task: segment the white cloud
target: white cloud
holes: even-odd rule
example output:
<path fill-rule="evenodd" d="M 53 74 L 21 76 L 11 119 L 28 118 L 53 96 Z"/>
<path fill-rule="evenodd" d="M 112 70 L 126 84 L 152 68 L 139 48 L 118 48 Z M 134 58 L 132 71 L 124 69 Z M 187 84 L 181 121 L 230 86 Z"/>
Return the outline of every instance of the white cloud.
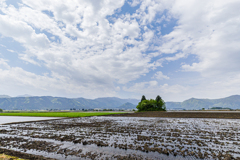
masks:
<path fill-rule="evenodd" d="M 156 81 L 147 81 L 149 82 L 144 82 L 136 83 L 133 85 L 129 87 L 124 87 L 123 90 L 126 91 L 130 92 L 137 98 L 138 98 L 142 95 L 145 95 L 148 99 L 150 98 L 154 98 L 158 95 L 160 95 L 166 101 L 172 100 L 172 97 L 175 96 L 179 95 L 188 90 L 188 88 L 180 85 L 171 85 L 165 84 L 161 85 Z M 182 95 L 174 98 L 175 101 L 182 100 L 183 96 L 185 99 L 186 95 Z"/>
<path fill-rule="evenodd" d="M 140 31 L 138 23 L 134 19 L 132 22 L 126 21 L 125 22 L 121 19 L 118 19 L 114 24 L 114 29 L 116 33 L 121 35 L 123 39 L 124 38 L 127 36 L 131 37 L 129 38 L 134 38 L 138 37 Z"/>
<path fill-rule="evenodd" d="M 110 96 L 116 94 L 113 88 L 108 88 L 104 86 L 95 85 L 95 83 L 86 85 L 81 86 L 68 77 L 55 74 L 52 74 L 52 77 L 37 75 L 33 73 L 25 71 L 21 68 L 17 67 L 10 67 L 5 59 L 0 59 L 0 74 L 1 74 L 0 78 L 1 90 L 4 90 L 5 92 L 15 96 L 20 94 L 24 92 L 34 95 L 46 95 L 50 94 L 56 96 L 62 96 L 67 94 L 69 96 L 78 94 L 79 95 L 83 95 L 89 97 L 93 97 L 92 94 L 97 97 L 102 96 Z M 14 93 L 10 92 L 14 89 Z"/>
<path fill-rule="evenodd" d="M 161 52 L 168 53 L 174 53 L 178 51 L 178 50 L 182 51 L 180 58 L 188 54 L 192 54 L 197 55 L 199 62 L 195 62 L 191 64 L 183 64 L 182 68 L 186 71 L 194 71 L 201 72 L 205 76 L 224 74 L 228 74 L 230 70 L 230 72 L 238 72 L 240 71 L 236 68 L 240 68 L 238 60 L 240 56 L 238 53 L 240 50 L 239 44 L 240 42 L 240 34 L 239 36 L 240 29 L 236 26 L 240 26 L 240 22 L 238 20 L 240 17 L 240 12 L 238 8 L 240 5 L 239 1 L 234 0 L 230 1 L 220 1 L 216 2 L 210 1 L 194 1 L 188 2 L 179 0 L 175 2 L 169 12 L 174 16 L 178 18 L 178 26 L 169 34 L 163 37 L 164 43 L 160 48 Z M 173 60 L 177 59 L 177 55 L 176 58 L 165 58 L 168 60 Z"/>
<path fill-rule="evenodd" d="M 171 79 L 167 76 L 162 74 L 164 73 L 160 72 L 162 71 L 157 71 L 159 72 L 156 72 L 152 78 L 155 78 L 159 80 L 167 79 Z"/>
<path fill-rule="evenodd" d="M 6 46 L 1 44 L 0 45 L 1 46 L 3 47 L 6 48 Z"/>
<path fill-rule="evenodd" d="M 28 25 L 25 23 L 21 21 L 16 21 L 9 19 L 9 17 L 5 15 L 0 15 L 0 33 L 5 36 L 7 37 L 11 37 L 17 41 L 26 45 L 26 44 L 29 45 L 38 47 L 45 48 L 47 47 L 49 42 L 46 35 L 42 34 L 36 34 L 34 30 Z"/>
<path fill-rule="evenodd" d="M 9 49 L 6 50 L 13 53 L 16 51 Z"/>
<path fill-rule="evenodd" d="M 135 0 L 128 2 L 132 7 L 140 5 L 135 13 L 118 15 L 117 13 L 124 4 L 124 0 L 117 1 L 101 0 L 75 0 L 70 2 L 61 0 L 40 0 L 36 1 L 28 0 L 22 0 L 18 8 L 7 4 L 3 1 L 0 2 L 0 10 L 5 14 L 0 14 L 0 34 L 4 37 L 10 37 L 24 47 L 25 51 L 19 52 L 15 49 L 5 47 L 10 51 L 14 49 L 21 60 L 48 69 L 50 74 L 39 75 L 28 72 L 18 67 L 12 67 L 8 65 L 8 61 L 1 59 L 1 64 L 3 77 L 1 83 L 7 84 L 8 82 L 19 87 L 23 86 L 44 92 L 51 88 L 54 93 L 61 91 L 65 93 L 78 94 L 90 97 L 96 97 L 103 92 L 107 95 L 114 95 L 123 88 L 128 92 L 141 93 L 145 92 L 153 96 L 161 90 L 166 97 L 173 95 L 184 98 L 189 97 L 190 94 L 199 96 L 218 91 L 217 86 L 221 84 L 223 89 L 230 88 L 233 93 L 238 92 L 231 86 L 238 85 L 237 80 L 239 80 L 240 39 L 239 18 L 240 13 L 239 8 L 240 4 L 238 0 L 222 1 L 210 1 L 160 0 L 145 0 L 141 1 Z M 182 71 L 199 72 L 204 80 L 196 86 L 178 83 L 178 78 L 170 78 L 159 71 L 154 74 L 152 78 L 170 80 L 169 84 L 161 85 L 156 81 L 138 83 L 128 88 L 121 87 L 137 80 L 141 82 L 141 77 L 145 76 L 151 70 L 161 66 L 165 71 L 165 61 L 173 63 L 181 59 L 186 59 L 192 55 L 196 56 L 196 61 L 186 61 L 181 64 Z M 168 21 L 177 20 L 177 26 L 167 35 L 161 35 L 163 28 L 159 25 L 164 21 Z M 204 85 L 212 88 L 212 90 L 204 89 Z M 200 93 L 190 91 L 198 88 Z M 228 86 L 224 85 L 222 81 L 228 81 Z M 50 12 L 52 15 L 45 14 Z M 216 95 L 220 96 L 219 91 Z"/>
<path fill-rule="evenodd" d="M 80 89 L 75 93 L 82 93 L 84 89 L 84 96 L 95 97 L 107 89 L 106 96 L 108 93 L 115 94 L 115 90 L 119 90 L 119 88 L 114 86 L 114 83 L 124 84 L 134 80 L 147 73 L 152 66 L 150 57 L 142 54 L 147 48 L 153 34 L 150 30 L 143 35 L 140 35 L 140 27 L 136 19 L 131 19 L 123 17 L 117 17 L 114 23 L 110 23 L 106 18 L 107 15 L 111 15 L 120 7 L 124 4 L 124 1 L 115 2 L 102 0 L 103 1 L 76 1 L 71 3 L 64 1 L 35 1 L 23 0 L 22 3 L 27 5 L 20 5 L 18 9 L 13 6 L 2 5 L 1 8 L 6 15 L 0 15 L 0 23 L 1 34 L 7 37 L 11 37 L 16 41 L 24 45 L 27 50 L 23 53 L 19 53 L 19 58 L 32 64 L 45 67 L 51 72 L 41 77 L 32 73 L 35 77 L 30 74 L 25 74 L 27 81 L 41 81 L 40 79 L 45 78 L 45 85 L 41 85 L 43 90 L 51 87 L 47 86 L 53 84 L 54 91 L 60 88 L 66 92 L 71 92 L 72 86 Z M 61 43 L 54 42 L 52 38 L 57 36 L 60 39 Z M 47 15 L 43 10 L 53 14 L 53 17 Z M 134 39 L 143 36 L 142 42 Z M 69 83 L 68 87 L 64 87 L 63 83 Z M 73 40 L 69 35 L 77 38 Z M 21 82 L 25 85 L 31 86 L 32 85 Z M 15 73 L 12 67 L 11 74 Z M 34 84 L 32 88 L 38 88 Z M 131 48 L 126 45 L 133 45 Z"/>
<path fill-rule="evenodd" d="M 239 60 L 240 58 L 240 46 L 238 45 L 240 42 L 240 28 L 238 27 L 240 24 L 239 17 L 240 19 L 240 2 L 236 0 L 226 1 L 190 1 L 192 2 L 180 0 L 173 2 L 171 7 L 169 7 L 168 13 L 173 17 L 177 19 L 177 26 L 174 27 L 172 32 L 162 37 L 160 47 L 158 47 L 159 53 L 169 55 L 157 61 L 162 65 L 165 60 L 170 61 L 175 61 L 182 58 L 187 58 L 187 56 L 193 55 L 197 58 L 193 61 L 182 63 L 181 70 L 192 73 L 195 72 L 199 72 L 202 80 L 193 86 L 185 84 L 183 85 L 189 88 L 188 93 L 180 93 L 185 95 L 185 99 L 190 97 L 209 98 L 218 98 L 235 94 L 240 94 L 237 90 L 239 89 L 239 82 L 240 66 Z M 186 82 L 191 81 L 186 78 Z"/>
<path fill-rule="evenodd" d="M 133 7 L 134 7 L 140 4 L 142 2 L 139 0 L 134 0 L 131 2 L 127 2 Z"/>
<path fill-rule="evenodd" d="M 160 23 L 161 22 L 164 20 L 169 21 L 170 18 L 171 20 L 171 16 L 169 15 L 162 15 L 164 12 L 169 10 L 176 1 L 177 0 L 143 0 L 139 8 L 134 15 L 135 17 L 139 18 L 142 25 L 148 24 L 156 20 L 156 22 Z M 161 16 L 161 18 L 155 19 L 157 16 Z"/>
<path fill-rule="evenodd" d="M 181 58 L 187 57 L 187 54 L 185 53 L 178 53 L 176 54 L 172 57 L 168 57 L 164 58 L 165 60 L 170 61 L 175 61 Z"/>
<path fill-rule="evenodd" d="M 9 65 L 7 64 L 7 60 L 0 58 L 0 68 L 9 69 Z"/>

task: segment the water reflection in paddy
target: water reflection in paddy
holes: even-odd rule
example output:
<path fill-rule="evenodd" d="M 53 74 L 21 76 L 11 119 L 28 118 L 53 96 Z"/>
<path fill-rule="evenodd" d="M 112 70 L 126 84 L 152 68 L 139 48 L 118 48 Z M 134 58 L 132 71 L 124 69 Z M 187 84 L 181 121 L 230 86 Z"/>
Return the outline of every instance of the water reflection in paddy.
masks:
<path fill-rule="evenodd" d="M 17 122 L 21 122 L 32 121 L 47 120 L 55 119 L 59 119 L 61 118 L 53 117 L 32 117 L 16 116 L 0 116 L 0 124 L 12 123 Z"/>
<path fill-rule="evenodd" d="M 1 147 L 7 147 L 12 148 L 30 153 L 38 154 L 48 156 L 59 159 L 72 159 L 83 158 L 98 159 L 102 158 L 119 159 L 128 159 L 132 158 L 147 159 L 172 159 L 177 157 L 179 159 L 212 159 L 235 158 L 240 157 L 240 120 L 228 119 L 199 119 L 165 118 L 111 117 L 87 117 L 83 118 L 79 118 L 56 120 L 52 121 L 28 123 L 24 124 L 5 125 L 0 128 Z"/>

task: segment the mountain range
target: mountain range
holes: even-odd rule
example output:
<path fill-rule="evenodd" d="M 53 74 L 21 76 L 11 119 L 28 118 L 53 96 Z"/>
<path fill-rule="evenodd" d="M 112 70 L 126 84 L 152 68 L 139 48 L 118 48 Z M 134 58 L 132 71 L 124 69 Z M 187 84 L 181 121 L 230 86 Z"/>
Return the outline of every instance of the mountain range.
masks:
<path fill-rule="evenodd" d="M 240 95 L 233 95 L 225 98 L 215 99 L 199 99 L 193 98 L 186 100 L 182 102 L 166 102 L 166 105 L 167 109 L 184 109 L 189 110 L 196 109 L 196 110 L 204 108 L 207 109 L 214 107 L 228 108 L 235 109 L 240 109 Z"/>
<path fill-rule="evenodd" d="M 5 96 L 0 96 L 0 108 L 6 110 L 36 110 L 57 109 L 61 110 L 78 109 L 96 109 L 94 108 L 103 109 L 135 109 L 139 101 L 140 100 L 134 99 L 122 99 L 114 97 L 99 98 L 95 99 L 75 98 L 54 97 L 48 96 L 33 96 L 25 97 L 27 96 L 11 97 L 7 96 L 3 95 Z"/>
<path fill-rule="evenodd" d="M 93 99 L 77 98 L 52 97 L 50 96 L 33 96 L 23 95 L 25 96 L 12 97 L 5 95 L 0 95 L 0 108 L 7 110 L 40 110 L 53 109 L 68 110 L 72 108 L 79 109 L 96 109 L 94 108 L 103 109 L 135 109 L 140 100 L 136 99 L 122 99 L 115 97 L 109 97 Z M 166 102 L 166 106 L 167 110 L 172 109 L 183 109 L 190 110 L 194 109 L 197 110 L 204 108 L 206 109 L 214 107 L 218 107 L 236 109 L 240 109 L 240 95 L 234 95 L 229 97 L 218 99 L 199 99 L 193 98 L 186 100 L 182 102 Z"/>

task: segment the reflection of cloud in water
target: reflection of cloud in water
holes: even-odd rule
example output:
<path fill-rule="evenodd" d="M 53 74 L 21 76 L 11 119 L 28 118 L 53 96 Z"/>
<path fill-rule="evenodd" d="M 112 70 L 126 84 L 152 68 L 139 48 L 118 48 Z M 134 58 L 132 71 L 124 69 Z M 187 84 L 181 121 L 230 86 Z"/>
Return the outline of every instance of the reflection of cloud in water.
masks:
<path fill-rule="evenodd" d="M 7 141 L 2 147 L 7 147 L 18 150 L 25 149 L 23 145 L 17 148 L 14 145 L 18 147 L 22 143 L 26 143 L 31 146 L 33 142 L 47 144 L 41 148 L 37 145 L 27 149 L 27 153 L 42 155 L 49 157 L 61 159 L 77 159 L 85 157 L 99 159 L 103 158 L 117 159 L 117 156 L 136 156 L 132 158 L 153 159 L 162 159 L 166 160 L 173 159 L 217 159 L 220 151 L 222 158 L 226 158 L 227 153 L 235 158 L 240 157 L 240 149 L 238 145 L 240 137 L 239 131 L 240 127 L 240 119 L 214 119 L 192 118 L 155 118 L 125 117 L 83 117 L 81 118 L 64 119 L 58 120 L 37 122 L 24 124 L 25 123 L 10 125 L 6 125 L 1 127 L 0 141 Z M 17 138 L 24 137 L 20 140 L 6 139 L 5 135 Z M 215 153 L 217 157 L 212 157 Z M 120 157 L 126 159 L 129 157 Z M 23 139 L 29 139 L 29 141 Z M 35 149 L 34 151 L 30 149 Z"/>

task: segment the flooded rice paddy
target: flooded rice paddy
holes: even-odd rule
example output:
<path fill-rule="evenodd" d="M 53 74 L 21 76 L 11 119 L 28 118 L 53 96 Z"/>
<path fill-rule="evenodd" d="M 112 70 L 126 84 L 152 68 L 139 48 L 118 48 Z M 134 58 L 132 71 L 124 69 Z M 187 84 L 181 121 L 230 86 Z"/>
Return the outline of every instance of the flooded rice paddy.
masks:
<path fill-rule="evenodd" d="M 185 118 L 151 118 L 129 117 L 84 117 L 82 118 L 76 118 L 37 122 L 6 125 L 0 125 L 0 147 L 20 151 L 31 154 L 41 155 L 52 158 L 61 159 L 138 159 L 211 159 L 240 159 L 240 119 L 209 119 L 193 118 L 189 119 Z"/>
<path fill-rule="evenodd" d="M 0 125 L 3 124 L 10 123 L 19 122 L 34 121 L 48 120 L 55 119 L 61 119 L 57 117 L 32 117 L 16 116 L 0 116 Z"/>

